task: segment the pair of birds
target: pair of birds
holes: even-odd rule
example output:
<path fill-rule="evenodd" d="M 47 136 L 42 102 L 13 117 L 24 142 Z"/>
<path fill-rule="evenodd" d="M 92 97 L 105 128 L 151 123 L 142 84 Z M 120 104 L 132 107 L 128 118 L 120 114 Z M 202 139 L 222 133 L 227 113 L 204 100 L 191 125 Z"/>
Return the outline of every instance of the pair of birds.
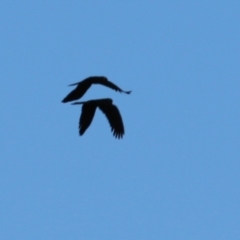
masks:
<path fill-rule="evenodd" d="M 112 133 L 115 138 L 122 138 L 124 134 L 124 127 L 121 115 L 117 107 L 113 103 L 112 99 L 108 98 L 101 99 L 97 99 L 81 102 L 75 102 L 71 104 L 73 105 L 82 104 L 82 110 L 79 121 L 79 133 L 81 137 L 90 125 L 93 119 L 97 107 L 104 113 L 110 125 Z M 123 90 L 103 76 L 93 76 L 85 79 L 79 82 L 68 85 L 71 86 L 76 86 L 76 88 L 67 95 L 62 101 L 64 103 L 77 100 L 82 97 L 91 86 L 93 84 L 99 84 L 110 88 L 121 93 L 131 94 L 131 91 L 125 91 Z"/>

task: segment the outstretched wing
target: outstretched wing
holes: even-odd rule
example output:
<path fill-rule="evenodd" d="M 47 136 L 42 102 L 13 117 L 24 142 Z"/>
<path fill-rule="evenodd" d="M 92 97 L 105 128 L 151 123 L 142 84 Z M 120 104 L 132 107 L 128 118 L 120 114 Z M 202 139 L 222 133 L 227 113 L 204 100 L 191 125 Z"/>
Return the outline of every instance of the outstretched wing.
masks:
<path fill-rule="evenodd" d="M 77 90 L 78 89 L 75 89 L 71 91 L 62 101 L 64 103 L 71 101 L 73 101 L 79 99 L 79 94 Z"/>
<path fill-rule="evenodd" d="M 91 85 L 90 81 L 81 81 L 81 82 L 69 85 L 72 86 L 77 85 L 77 87 L 68 94 L 62 101 L 64 103 L 71 101 L 73 101 L 81 98 L 86 92 L 90 87 Z"/>
<path fill-rule="evenodd" d="M 110 104 L 99 104 L 98 106 L 100 109 L 105 115 L 106 116 L 111 127 L 111 131 L 113 132 L 114 137 L 118 138 L 122 138 L 124 134 L 124 127 L 121 115 L 118 109 L 115 105 L 108 103 Z"/>
<path fill-rule="evenodd" d="M 123 90 L 113 83 L 105 78 L 96 78 L 93 83 L 98 84 L 100 84 L 110 88 L 116 91 L 118 91 L 122 93 L 123 92 L 127 94 L 129 94 L 132 92 L 130 91 L 125 91 Z"/>
<path fill-rule="evenodd" d="M 84 103 L 82 107 L 82 110 L 81 115 L 79 121 L 79 134 L 81 135 L 85 134 L 84 133 L 90 125 L 93 119 L 97 106 L 96 104 L 92 103 Z"/>

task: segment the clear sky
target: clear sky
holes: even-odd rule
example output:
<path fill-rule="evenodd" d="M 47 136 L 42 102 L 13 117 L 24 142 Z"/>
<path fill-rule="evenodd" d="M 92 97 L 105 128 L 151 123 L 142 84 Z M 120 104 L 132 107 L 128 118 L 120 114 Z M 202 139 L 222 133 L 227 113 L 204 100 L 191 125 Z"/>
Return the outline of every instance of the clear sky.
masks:
<path fill-rule="evenodd" d="M 0 76 L 1 82 L 0 95 L 1 109 L 0 140 L 1 144 L 0 159 L 0 240 L 63 240 L 67 239 L 102 240 L 176 240 L 213 240 L 240 239 L 240 92 L 240 1 L 205 0 L 197 1 L 125 0 L 121 1 L 99 0 L 66 1 L 50 0 L 32 1 L 20 0 L 6 1 L 0 2 Z M 101 86 L 93 86 L 81 100 L 110 97 L 120 109 L 124 122 L 126 133 L 121 141 L 112 136 L 109 125 L 103 114 L 98 110 L 92 124 L 81 138 L 78 134 L 78 123 L 81 107 L 60 102 L 73 88 L 68 85 L 92 75 L 104 75 L 125 90 L 133 90 L 131 95 L 120 94 Z"/>

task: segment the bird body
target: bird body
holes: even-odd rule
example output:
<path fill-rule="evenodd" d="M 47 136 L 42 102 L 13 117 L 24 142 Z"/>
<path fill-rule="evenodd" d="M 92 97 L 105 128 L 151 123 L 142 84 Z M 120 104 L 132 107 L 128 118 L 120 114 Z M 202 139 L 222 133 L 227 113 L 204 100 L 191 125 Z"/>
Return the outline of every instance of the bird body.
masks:
<path fill-rule="evenodd" d="M 131 91 L 125 91 L 123 90 L 103 76 L 91 76 L 79 82 L 71 84 L 68 86 L 73 86 L 77 85 L 77 87 L 66 96 L 62 101 L 64 103 L 71 101 L 73 101 L 81 98 L 87 91 L 91 86 L 93 84 L 99 84 L 110 88 L 116 91 L 123 92 L 130 95 Z"/>
<path fill-rule="evenodd" d="M 81 115 L 79 121 L 79 132 L 80 136 L 84 134 L 84 133 L 90 125 L 93 119 L 96 109 L 99 108 L 105 115 L 108 120 L 109 123 L 112 131 L 115 138 L 122 138 L 124 134 L 124 127 L 121 115 L 118 109 L 113 103 L 112 99 L 108 98 L 103 98 L 105 99 L 96 99 L 83 102 L 75 102 L 71 104 L 75 105 L 78 104 L 82 104 L 82 110 Z"/>

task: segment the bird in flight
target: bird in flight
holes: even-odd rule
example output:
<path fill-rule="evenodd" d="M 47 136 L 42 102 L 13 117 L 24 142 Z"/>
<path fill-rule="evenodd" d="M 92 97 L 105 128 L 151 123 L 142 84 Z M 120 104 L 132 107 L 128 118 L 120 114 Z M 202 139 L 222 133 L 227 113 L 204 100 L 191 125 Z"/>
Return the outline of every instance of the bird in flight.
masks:
<path fill-rule="evenodd" d="M 82 110 L 79 121 L 79 132 L 80 136 L 83 135 L 90 125 L 93 119 L 97 107 L 103 112 L 108 120 L 109 123 L 114 137 L 119 139 L 123 137 L 124 133 L 124 127 L 121 115 L 117 107 L 113 104 L 113 100 L 109 98 L 106 98 L 102 99 L 97 99 L 81 102 L 75 102 L 71 105 L 82 104 Z"/>
<path fill-rule="evenodd" d="M 123 92 L 130 95 L 131 91 L 125 91 L 123 90 L 103 76 L 91 76 L 79 82 L 72 84 L 68 85 L 70 86 L 74 86 L 77 85 L 75 89 L 68 94 L 62 101 L 64 103 L 76 100 L 82 97 L 91 86 L 93 84 L 100 84 L 104 86 L 108 87 L 116 91 L 118 91 L 121 93 Z"/>

